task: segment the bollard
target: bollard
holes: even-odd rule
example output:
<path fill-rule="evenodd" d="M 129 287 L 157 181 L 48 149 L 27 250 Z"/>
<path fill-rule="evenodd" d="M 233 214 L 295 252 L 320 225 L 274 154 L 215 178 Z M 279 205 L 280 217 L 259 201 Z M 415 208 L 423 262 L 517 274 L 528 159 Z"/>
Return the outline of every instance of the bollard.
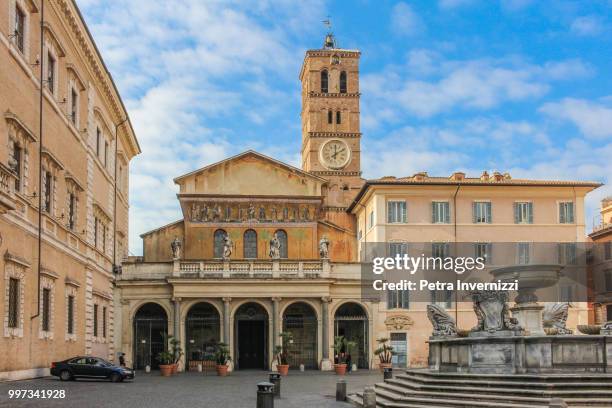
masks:
<path fill-rule="evenodd" d="M 346 382 L 344 379 L 341 379 L 337 381 L 336 386 L 336 401 L 346 401 L 346 395 L 347 391 Z"/>
<path fill-rule="evenodd" d="M 261 382 L 257 384 L 258 389 L 257 392 L 257 403 L 256 408 L 274 408 L 274 396 L 273 391 L 274 385 L 269 382 Z"/>
<path fill-rule="evenodd" d="M 550 403 L 549 408 L 567 408 L 568 406 L 566 402 L 563 399 L 559 398 L 552 398 L 550 401 Z"/>
<path fill-rule="evenodd" d="M 383 379 L 385 380 L 394 378 L 393 377 L 393 372 L 391 367 L 385 367 L 383 371 Z"/>
<path fill-rule="evenodd" d="M 373 386 L 369 386 L 365 388 L 363 395 L 363 403 L 362 407 L 365 408 L 376 408 L 376 394 Z"/>
<path fill-rule="evenodd" d="M 280 398 L 281 394 L 281 375 L 277 372 L 270 372 L 269 375 L 269 382 L 273 384 L 273 393 L 275 398 Z"/>

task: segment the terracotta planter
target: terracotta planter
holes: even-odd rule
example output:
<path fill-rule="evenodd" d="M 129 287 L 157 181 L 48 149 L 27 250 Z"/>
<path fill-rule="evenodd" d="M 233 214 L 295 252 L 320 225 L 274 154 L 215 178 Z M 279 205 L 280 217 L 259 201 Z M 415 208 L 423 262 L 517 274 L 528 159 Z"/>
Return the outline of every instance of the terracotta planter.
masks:
<path fill-rule="evenodd" d="M 170 364 L 165 365 L 161 364 L 159 365 L 160 373 L 162 376 L 167 377 L 171 376 L 173 371 L 173 366 L 174 365 Z"/>
<path fill-rule="evenodd" d="M 174 363 L 173 365 L 172 363 L 172 374 L 176 374 L 178 371 L 178 363 Z"/>
<path fill-rule="evenodd" d="M 217 375 L 220 376 L 227 376 L 228 372 L 228 366 L 226 365 L 217 365 L 216 367 Z"/>
<path fill-rule="evenodd" d="M 283 376 L 287 376 L 288 375 L 289 365 L 279 365 L 281 364 L 277 365 L 278 372 Z"/>
<path fill-rule="evenodd" d="M 338 375 L 344 375 L 346 374 L 347 364 L 343 363 L 344 364 L 334 364 L 335 372 Z"/>
<path fill-rule="evenodd" d="M 379 363 L 379 368 L 381 373 L 383 373 L 385 368 L 391 368 L 392 366 L 392 364 L 390 363 Z"/>

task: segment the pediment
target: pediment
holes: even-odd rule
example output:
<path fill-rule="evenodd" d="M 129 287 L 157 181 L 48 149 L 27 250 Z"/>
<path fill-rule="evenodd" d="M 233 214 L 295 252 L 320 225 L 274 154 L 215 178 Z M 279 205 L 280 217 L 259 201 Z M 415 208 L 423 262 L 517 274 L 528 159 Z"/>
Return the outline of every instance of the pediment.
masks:
<path fill-rule="evenodd" d="M 322 187 L 326 180 L 290 165 L 251 150 L 213 164 L 179 177 L 174 180 L 180 187 L 179 196 L 203 195 L 224 196 L 283 196 L 320 197 L 322 193 Z"/>

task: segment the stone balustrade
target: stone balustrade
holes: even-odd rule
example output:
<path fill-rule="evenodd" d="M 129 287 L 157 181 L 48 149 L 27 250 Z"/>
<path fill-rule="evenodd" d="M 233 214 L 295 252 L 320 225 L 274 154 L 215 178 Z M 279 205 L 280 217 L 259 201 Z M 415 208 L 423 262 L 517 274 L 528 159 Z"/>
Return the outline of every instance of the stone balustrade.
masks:
<path fill-rule="evenodd" d="M 175 260 L 173 270 L 172 276 L 180 276 L 184 277 L 193 276 L 197 276 L 202 278 L 213 277 L 267 278 L 309 277 L 307 278 L 329 276 L 330 266 L 328 260 L 272 260 L 268 261 L 256 260 L 241 260 L 221 261 L 217 260 L 189 261 L 185 261 Z"/>
<path fill-rule="evenodd" d="M 12 171 L 7 167 L 4 164 L 0 163 L 0 214 L 8 213 L 7 212 L 16 208 L 15 203 L 15 183 L 16 177 Z"/>

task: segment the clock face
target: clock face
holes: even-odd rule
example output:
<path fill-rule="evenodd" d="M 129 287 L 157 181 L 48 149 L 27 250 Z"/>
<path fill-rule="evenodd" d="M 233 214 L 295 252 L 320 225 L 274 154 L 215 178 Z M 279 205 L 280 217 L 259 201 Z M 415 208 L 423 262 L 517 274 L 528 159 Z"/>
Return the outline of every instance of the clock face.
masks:
<path fill-rule="evenodd" d="M 337 139 L 326 141 L 321 147 L 320 152 L 320 158 L 323 165 L 330 169 L 340 169 L 346 166 L 350 160 L 351 153 L 348 145 L 344 141 Z"/>

